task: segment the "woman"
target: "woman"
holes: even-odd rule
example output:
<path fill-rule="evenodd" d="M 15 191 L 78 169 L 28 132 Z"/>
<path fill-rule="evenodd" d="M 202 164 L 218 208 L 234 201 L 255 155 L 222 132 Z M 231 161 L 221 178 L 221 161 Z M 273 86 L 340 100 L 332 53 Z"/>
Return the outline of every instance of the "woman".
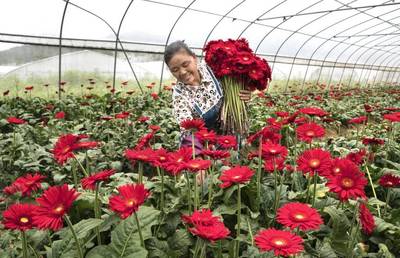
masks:
<path fill-rule="evenodd" d="M 218 132 L 218 119 L 223 99 L 223 94 L 222 87 L 210 68 L 204 63 L 198 62 L 196 56 L 190 48 L 182 41 L 175 41 L 167 46 L 164 55 L 164 60 L 172 74 L 177 79 L 177 83 L 173 89 L 172 99 L 173 98 L 174 115 L 179 125 L 183 120 L 191 119 L 202 118 L 208 130 L 213 130 Z M 181 146 L 191 145 L 191 140 L 190 135 L 181 127 Z M 251 92 L 246 90 L 242 90 L 239 95 L 242 101 L 249 101 L 251 97 Z M 196 149 L 200 149 L 201 145 L 196 140 Z"/>

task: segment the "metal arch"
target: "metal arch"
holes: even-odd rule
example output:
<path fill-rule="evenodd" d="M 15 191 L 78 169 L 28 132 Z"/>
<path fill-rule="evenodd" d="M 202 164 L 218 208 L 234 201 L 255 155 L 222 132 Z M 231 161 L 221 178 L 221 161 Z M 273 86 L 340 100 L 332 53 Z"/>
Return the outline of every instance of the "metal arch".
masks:
<path fill-rule="evenodd" d="M 331 39 L 335 37 L 330 37 L 332 38 L 327 39 L 323 42 L 315 49 L 310 58 L 308 62 L 307 67 L 304 78 L 303 77 L 302 88 L 304 88 L 305 81 L 307 76 L 309 67 L 312 59 L 316 52 L 324 45 L 329 41 L 334 41 Z M 323 61 L 317 80 L 317 84 L 319 81 L 320 77 L 322 73 L 322 68 L 326 60 L 326 59 L 330 52 L 328 54 Z M 338 33 L 342 33 L 353 28 L 355 26 L 352 26 L 348 28 Z M 371 18 L 365 21 L 364 22 L 364 23 L 372 20 L 375 18 Z M 362 13 L 357 13 L 359 14 L 356 14 L 352 17 L 360 15 Z M 391 12 L 385 13 L 387 14 L 394 11 L 389 11 Z M 348 44 L 351 45 L 355 45 L 353 44 Z M 337 42 L 341 43 L 340 41 Z"/>
<path fill-rule="evenodd" d="M 336 65 L 340 58 L 350 47 L 351 46 L 348 46 L 337 56 L 333 66 L 332 72 L 328 82 L 328 86 L 329 85 L 331 81 L 335 71 Z M 376 18 L 383 21 L 380 23 L 378 23 L 379 25 L 383 23 L 389 23 L 391 27 L 397 27 L 396 25 L 392 23 L 387 20 L 383 20 L 379 17 L 387 14 L 383 14 L 375 17 L 375 16 L 369 14 L 364 11 L 360 11 L 360 12 L 372 17 L 375 19 Z M 346 65 L 352 56 L 362 48 L 364 47 L 362 46 L 361 46 L 350 55 L 346 61 L 345 64 Z M 345 70 L 345 68 L 343 68 L 338 84 L 340 84 L 342 80 Z M 369 37 L 368 36 L 363 38 L 362 38 L 355 42 L 353 43 L 356 44 L 365 39 Z M 374 42 L 375 40 L 379 40 L 379 38 L 372 40 L 365 44 L 362 45 L 365 45 Z M 390 27 L 377 31 L 379 32 L 383 31 L 390 28 Z M 341 3 L 340 1 L 336 0 L 335 0 L 336 2 Z M 348 38 L 346 40 L 346 38 L 342 41 L 346 41 Z M 367 29 L 367 30 L 371 29 L 371 27 Z M 359 32 L 354 35 L 361 33 Z M 394 19 L 389 19 L 392 20 Z"/>
<path fill-rule="evenodd" d="M 351 75 L 350 74 L 349 84 L 350 86 L 352 79 L 355 69 L 356 65 L 361 58 L 362 57 L 363 57 L 365 53 L 366 53 L 371 49 L 367 49 L 363 52 L 362 52 L 354 63 L 354 64 Z M 362 73 L 364 68 L 368 62 L 371 56 L 380 51 L 385 51 L 381 49 L 377 49 L 372 55 L 371 54 L 363 65 L 361 72 L 362 75 Z M 347 64 L 349 60 L 354 54 L 354 53 L 358 52 L 361 48 L 360 48 L 356 50 L 350 55 L 345 64 Z M 376 46 L 373 47 L 377 47 L 377 45 L 381 44 L 381 43 L 386 41 L 397 37 L 399 36 L 394 36 L 389 39 L 385 39 L 385 40 L 374 45 Z M 372 40 L 365 44 L 367 44 L 372 43 L 373 41 L 381 39 L 382 38 L 377 38 L 379 39 Z M 339 82 L 340 84 L 344 71 L 342 72 L 341 78 Z M 393 19 L 395 19 L 400 17 L 400 16 L 397 17 Z M 389 28 L 384 29 L 385 30 Z M 389 52 L 387 51 L 386 51 L 384 52 Z M 391 51 L 390 49 L 389 51 Z"/>
<path fill-rule="evenodd" d="M 350 82 L 348 83 L 351 83 L 351 78 L 356 66 L 356 65 L 360 59 L 366 52 L 370 50 L 371 49 L 366 49 L 357 59 L 354 63 L 353 69 L 350 78 Z M 347 59 L 345 63 L 345 67 L 347 65 L 351 57 L 356 53 L 364 47 L 359 47 L 358 49 L 354 50 L 351 54 Z M 342 55 L 345 52 L 350 48 L 348 47 L 347 47 L 339 54 L 335 62 L 335 64 L 337 63 L 339 59 Z M 374 42 L 383 38 L 379 37 L 369 41 L 366 43 L 363 44 L 366 45 Z M 344 68 L 339 79 L 339 84 L 341 83 L 344 73 Z M 365 37 L 355 42 L 356 43 L 368 38 L 369 37 Z M 380 32 L 391 28 L 392 27 L 388 27 L 377 32 Z M 389 40 L 399 36 L 394 36 L 389 39 L 385 39 L 387 40 Z M 383 51 L 385 50 L 378 49 L 376 52 Z M 329 80 L 330 82 L 331 80 L 333 75 L 333 71 L 332 74 Z M 385 42 L 385 40 L 384 41 L 377 43 L 380 44 L 383 42 Z M 371 47 L 375 47 L 377 46 L 373 46 Z"/>
<path fill-rule="evenodd" d="M 121 27 L 126 15 L 134 0 L 131 0 L 129 4 L 125 10 L 125 11 L 120 21 L 119 26 L 117 32 L 115 44 L 114 60 L 113 75 L 113 80 L 112 89 L 115 90 L 116 71 L 117 59 L 118 45 L 118 41 L 120 33 Z M 140 86 L 141 93 L 143 93 L 143 92 Z"/>
<path fill-rule="evenodd" d="M 289 16 L 288 18 L 283 19 L 283 21 L 282 21 L 277 25 L 272 28 L 268 33 L 263 36 L 263 37 L 259 42 L 254 52 L 257 53 L 260 46 L 267 36 L 271 34 L 276 29 L 281 25 L 290 19 L 294 17 L 293 16 Z M 303 9 L 296 13 L 296 15 L 297 15 L 311 7 L 312 6 L 309 6 L 304 9 Z"/>
<path fill-rule="evenodd" d="M 331 48 L 325 56 L 322 63 L 321 67 L 323 67 L 326 61 L 326 60 L 331 52 L 339 45 L 343 43 L 343 44 L 347 44 L 344 42 L 347 40 L 341 40 L 343 41 L 338 41 L 338 44 Z M 336 34 L 337 35 L 344 32 L 356 27 L 360 25 L 359 24 L 348 27 L 347 29 L 343 30 L 340 32 Z M 318 84 L 322 73 L 322 69 L 321 68 L 317 79 L 317 82 Z M 335 38 L 335 36 L 333 36 L 328 40 L 322 43 L 318 48 L 318 49 L 327 42 L 333 38 Z M 370 22 L 368 21 L 375 19 L 374 17 L 369 19 L 365 21 L 364 22 Z M 355 15 L 354 16 L 360 15 L 361 13 L 361 12 Z M 387 1 L 383 3 L 391 2 L 391 0 Z M 353 45 L 355 44 L 351 44 L 349 45 Z M 363 29 L 361 32 L 364 31 Z"/>
<path fill-rule="evenodd" d="M 58 72 L 58 96 L 60 100 L 61 98 L 61 73 L 62 67 L 61 69 L 62 59 L 62 38 L 63 28 L 66 12 L 67 9 L 69 4 L 69 0 L 66 0 L 61 21 L 59 37 L 59 60 L 58 65 L 59 63 Z"/>
<path fill-rule="evenodd" d="M 351 18 L 353 16 L 350 16 L 342 20 L 336 22 L 322 29 L 313 35 L 302 44 L 296 53 L 293 59 L 289 73 L 287 81 L 286 80 L 285 90 L 286 92 L 289 83 L 291 74 L 294 66 L 295 61 L 299 53 L 304 46 L 312 39 L 317 35 L 323 31 L 332 27 Z M 331 12 L 327 13 L 321 17 L 323 17 L 330 14 Z M 338 10 L 344 6 L 346 5 L 342 5 L 342 6 L 336 9 L 337 10 Z M 357 1 L 359 0 L 355 0 L 350 3 L 358 2 Z M 302 86 L 301 90 L 303 90 L 304 83 Z M 306 72 L 308 70 L 308 66 L 307 65 L 307 69 Z"/>
<path fill-rule="evenodd" d="M 320 18 L 326 14 L 324 14 L 319 17 L 312 20 L 301 26 L 301 27 L 294 31 L 283 41 L 278 49 L 275 54 L 274 57 L 271 69 L 273 71 L 276 59 L 277 56 L 279 52 L 285 43 L 295 34 L 302 29 L 311 24 L 315 21 L 319 19 Z M 319 1 L 314 4 L 309 6 L 310 7 L 314 6 L 315 5 L 320 3 L 324 1 L 322 0 L 320 1 Z M 288 89 L 285 89 L 285 93 L 287 90 Z"/>
<path fill-rule="evenodd" d="M 387 53 L 388 52 L 381 49 L 380 49 L 378 50 L 377 50 L 367 58 L 367 59 L 363 65 L 361 69 L 360 78 L 360 80 L 357 82 L 360 83 L 362 75 L 364 69 L 368 62 L 370 58 L 378 52 L 383 51 Z M 352 80 L 356 65 L 361 58 L 369 49 L 367 49 L 359 56 L 355 62 L 355 65 L 353 67 L 352 73 L 351 73 L 349 81 L 349 85 L 350 85 Z M 392 39 L 397 37 L 399 36 L 395 36 L 391 38 Z M 393 51 L 391 50 L 395 48 L 393 48 L 388 51 Z M 389 39 L 385 40 L 385 41 L 389 40 Z M 380 44 L 379 42 L 378 44 Z M 375 46 L 377 46 L 376 44 Z"/>
<path fill-rule="evenodd" d="M 169 33 L 165 44 L 164 48 L 165 50 L 167 46 L 171 35 L 173 30 L 180 19 L 183 15 L 196 0 L 193 0 L 182 12 L 178 17 L 172 27 Z M 162 81 L 163 77 L 164 65 L 165 62 L 163 61 L 162 63 L 161 74 L 160 78 L 159 91 L 161 90 Z"/>
<path fill-rule="evenodd" d="M 391 59 L 388 63 L 390 63 L 395 59 L 396 59 L 396 62 L 394 62 L 395 67 L 397 67 L 396 70 L 397 71 L 394 71 L 391 79 L 389 80 L 389 77 L 388 80 L 385 82 L 386 84 L 390 81 L 391 81 L 391 84 L 393 84 L 393 81 L 396 73 L 399 73 L 400 70 L 399 67 L 400 64 L 397 61 L 398 61 L 397 58 L 396 58 Z"/>
<path fill-rule="evenodd" d="M 116 37 L 117 35 L 117 34 L 111 25 L 105 20 L 101 17 L 94 13 L 78 5 L 71 2 L 68 3 L 92 15 L 104 22 L 111 30 Z M 127 61 L 134 76 L 141 91 L 142 91 L 142 89 L 140 83 L 137 78 L 131 63 L 123 46 L 122 43 L 118 37 L 117 40 L 119 42 L 121 49 L 124 54 Z M 64 1 L 68 1 L 66 0 L 61 0 Z"/>
<path fill-rule="evenodd" d="M 210 31 L 205 40 L 203 44 L 202 50 L 201 53 L 201 60 L 203 57 L 204 49 L 207 42 L 212 33 L 222 20 L 243 3 L 247 0 L 242 0 L 242 1 L 229 10 L 227 13 L 222 16 L 219 20 L 213 27 Z"/>
<path fill-rule="evenodd" d="M 366 84 L 368 84 L 369 78 L 372 72 L 372 69 L 370 69 L 366 80 Z M 375 63 L 376 63 L 379 58 L 381 58 L 381 56 L 379 56 L 372 62 Z M 378 73 L 380 67 L 379 65 L 377 69 L 376 69 Z M 374 54 L 375 56 L 376 51 L 373 55 L 370 55 L 370 59 Z M 374 85 L 375 81 L 375 79 L 373 82 Z"/>
<path fill-rule="evenodd" d="M 393 78 L 395 73 L 398 72 L 399 68 L 397 67 L 394 71 L 392 68 L 392 71 L 389 70 L 388 73 L 387 77 L 384 83 L 384 85 L 387 85 L 389 80 L 390 74 L 390 72 L 394 72 L 393 73 L 392 80 Z M 385 66 L 387 68 L 383 70 L 385 71 L 383 72 L 385 72 L 390 68 L 389 65 L 394 60 L 398 61 L 397 60 L 397 58 L 400 56 L 393 56 L 393 58 L 392 58 L 387 62 Z M 395 46 L 392 50 L 399 47 L 400 46 Z M 382 61 L 385 62 L 387 58 L 386 59 Z M 395 62 L 396 64 L 398 63 L 396 62 Z M 392 66 L 393 69 L 394 67 Z"/>
<path fill-rule="evenodd" d="M 259 16 L 248 24 L 242 31 L 238 36 L 237 39 L 239 39 L 248 28 L 263 16 L 269 12 L 276 8 L 282 4 L 288 1 L 289 0 L 284 0 L 275 5 Z"/>
<path fill-rule="evenodd" d="M 390 55 L 386 57 L 386 59 L 385 57 L 378 67 L 377 71 L 378 70 L 379 71 L 382 66 L 382 65 L 390 56 Z M 383 79 L 384 75 L 386 69 L 385 68 L 382 72 L 382 76 L 381 80 Z M 372 86 L 373 87 L 374 87 L 376 79 L 377 79 L 377 75 L 374 79 Z M 383 56 L 381 56 L 377 58 L 375 62 L 377 62 L 378 59 L 382 57 Z M 400 40 L 399 40 L 395 42 L 400 42 Z M 397 48 L 397 46 L 393 48 L 393 49 Z"/>

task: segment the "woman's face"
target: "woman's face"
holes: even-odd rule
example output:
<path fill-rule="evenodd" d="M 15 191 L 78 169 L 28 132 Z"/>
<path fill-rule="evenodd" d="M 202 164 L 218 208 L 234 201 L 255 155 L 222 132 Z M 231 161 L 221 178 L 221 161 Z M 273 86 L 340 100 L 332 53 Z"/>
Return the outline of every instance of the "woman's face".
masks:
<path fill-rule="evenodd" d="M 183 48 L 181 50 L 174 54 L 167 65 L 174 77 L 180 81 L 185 84 L 192 85 L 200 85 L 200 76 L 197 67 L 197 59 L 188 53 Z"/>

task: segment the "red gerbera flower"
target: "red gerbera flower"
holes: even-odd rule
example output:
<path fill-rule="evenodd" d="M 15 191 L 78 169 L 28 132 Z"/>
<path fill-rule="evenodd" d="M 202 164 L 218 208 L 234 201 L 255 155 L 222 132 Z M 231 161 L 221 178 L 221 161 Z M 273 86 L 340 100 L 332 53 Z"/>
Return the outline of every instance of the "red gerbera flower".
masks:
<path fill-rule="evenodd" d="M 348 121 L 349 124 L 362 124 L 366 122 L 367 121 L 367 117 L 365 116 L 361 116 L 359 117 L 353 118 Z"/>
<path fill-rule="evenodd" d="M 254 170 L 253 172 L 249 167 L 245 166 L 236 166 L 232 168 L 227 170 L 224 170 L 219 178 L 219 180 L 223 182 L 220 186 L 221 188 L 225 188 L 229 187 L 233 184 L 243 184 L 249 182 L 254 174 Z"/>
<path fill-rule="evenodd" d="M 382 145 L 386 142 L 383 139 L 373 138 L 364 137 L 362 140 L 362 143 L 365 145 Z"/>
<path fill-rule="evenodd" d="M 149 128 L 154 132 L 156 132 L 160 130 L 161 129 L 160 126 L 156 125 L 149 125 Z"/>
<path fill-rule="evenodd" d="M 205 124 L 203 120 L 201 119 L 186 119 L 188 120 L 184 120 L 180 123 L 180 127 L 181 127 L 187 130 L 194 131 L 192 132 L 200 131 L 205 129 Z"/>
<path fill-rule="evenodd" d="M 78 142 L 82 139 L 88 137 L 85 135 L 79 135 L 67 134 L 59 137 L 57 141 L 53 150 L 54 157 L 59 164 L 62 165 L 69 159 L 74 157 L 74 155 L 73 151 L 81 149 L 87 149 L 92 148 L 97 146 L 99 144 L 96 142 Z"/>
<path fill-rule="evenodd" d="M 275 256 L 284 256 L 286 257 L 292 255 L 296 255 L 304 250 L 303 243 L 303 239 L 300 237 L 292 233 L 287 231 L 277 230 L 273 228 L 262 230 L 254 237 L 256 244 L 261 251 L 274 251 Z"/>
<path fill-rule="evenodd" d="M 96 184 L 97 182 L 104 181 L 108 180 L 111 175 L 115 173 L 115 170 L 113 169 L 109 169 L 111 170 L 104 170 L 90 176 L 86 177 L 81 180 L 81 182 L 83 189 L 86 189 L 95 190 Z"/>
<path fill-rule="evenodd" d="M 318 116 L 322 117 L 327 115 L 328 113 L 323 110 L 323 109 L 316 107 L 306 107 L 298 110 L 301 113 L 306 114 L 312 116 Z"/>
<path fill-rule="evenodd" d="M 360 165 L 364 162 L 364 158 L 366 155 L 367 154 L 365 149 L 362 149 L 357 152 L 353 152 L 349 153 L 346 157 L 346 159 L 348 159 L 355 163 L 355 164 Z"/>
<path fill-rule="evenodd" d="M 49 188 L 44 192 L 42 196 L 36 199 L 36 201 L 39 205 L 34 213 L 33 222 L 38 228 L 43 229 L 51 229 L 55 231 L 61 229 L 63 226 L 63 222 L 62 218 L 68 212 L 72 205 L 79 195 L 74 189 L 69 189 L 67 184 L 60 186 L 54 186 Z"/>
<path fill-rule="evenodd" d="M 167 163 L 166 161 L 163 165 L 164 169 L 172 175 L 176 175 L 180 173 L 182 170 L 186 169 L 186 162 L 192 159 L 192 148 L 188 147 L 182 147 L 184 148 L 180 148 L 177 152 L 173 152 L 169 153 Z"/>
<path fill-rule="evenodd" d="M 327 174 L 326 173 L 330 170 L 331 166 L 331 157 L 329 152 L 321 149 L 311 149 L 303 152 L 299 158 L 297 160 L 298 170 L 303 171 L 301 172 L 305 173 L 309 172 L 312 177 L 315 173 Z"/>
<path fill-rule="evenodd" d="M 227 149 L 230 148 L 236 148 L 237 144 L 237 142 L 235 136 L 225 135 L 227 136 L 218 136 L 217 139 L 217 143 L 221 146 L 219 147 Z"/>
<path fill-rule="evenodd" d="M 315 123 L 306 123 L 297 127 L 296 130 L 297 138 L 301 141 L 308 142 L 306 143 L 311 143 L 314 138 L 320 138 L 324 136 L 325 134 L 325 129 L 317 124 Z"/>
<path fill-rule="evenodd" d="M 168 153 L 165 149 L 161 148 L 157 150 L 155 150 L 153 151 L 153 155 L 152 157 L 149 161 L 153 166 L 158 167 L 162 167 L 165 162 L 167 162 L 168 158 Z"/>
<path fill-rule="evenodd" d="M 37 206 L 30 204 L 23 204 L 18 203 L 11 205 L 8 209 L 3 212 L 3 219 L 2 223 L 6 229 L 10 229 L 24 231 L 31 229 L 34 227 L 33 222 L 33 217 L 34 213 L 37 208 Z"/>
<path fill-rule="evenodd" d="M 130 113 L 128 112 L 120 112 L 122 113 L 115 114 L 115 118 L 118 119 L 125 119 L 129 117 L 130 115 Z"/>
<path fill-rule="evenodd" d="M 390 174 L 386 174 L 382 176 L 381 177 L 379 180 L 379 184 L 383 187 L 387 188 L 398 187 L 400 186 L 400 177 Z"/>
<path fill-rule="evenodd" d="M 139 123 L 143 123 L 149 120 L 151 118 L 147 116 L 142 116 L 137 119 L 137 120 Z"/>
<path fill-rule="evenodd" d="M 12 195 L 20 190 L 18 188 L 15 184 L 11 184 L 13 185 L 8 186 L 3 189 L 3 193 L 7 195 Z"/>
<path fill-rule="evenodd" d="M 23 124 L 27 122 L 25 120 L 14 117 L 8 117 L 7 120 L 8 123 L 13 124 Z"/>
<path fill-rule="evenodd" d="M 350 167 L 346 167 L 338 174 L 334 176 L 328 177 L 328 181 L 326 185 L 329 187 L 331 192 L 335 192 L 338 196 L 341 201 L 346 201 L 350 198 L 356 199 L 357 197 L 366 198 L 365 191 L 364 193 L 364 188 L 367 184 L 367 180 L 364 175 L 358 168 Z"/>
<path fill-rule="evenodd" d="M 154 138 L 155 133 L 153 130 L 152 132 L 145 135 L 141 137 L 138 141 L 137 145 L 135 146 L 135 150 L 142 150 L 144 148 L 150 148 L 150 140 Z"/>
<path fill-rule="evenodd" d="M 200 237 L 213 243 L 214 242 L 218 240 L 226 238 L 230 233 L 229 229 L 225 227 L 225 225 L 221 222 L 214 224 L 210 226 L 205 226 L 199 225 L 195 227 L 191 228 L 189 228 L 189 231 L 194 235 L 196 235 Z"/>
<path fill-rule="evenodd" d="M 127 184 L 119 187 L 118 188 L 119 195 L 112 195 L 109 200 L 109 205 L 110 209 L 116 212 L 123 219 L 125 219 L 138 210 L 140 205 L 142 205 L 150 195 L 150 192 L 145 188 L 143 184 Z"/>
<path fill-rule="evenodd" d="M 335 176 L 338 174 L 339 174 L 346 169 L 358 170 L 358 168 L 356 164 L 350 160 L 346 158 L 336 158 L 332 160 L 332 165 L 330 171 L 324 171 L 318 174 L 325 177 L 334 176 Z"/>
<path fill-rule="evenodd" d="M 205 129 L 196 132 L 195 135 L 202 143 L 206 142 L 210 143 L 214 143 L 216 139 L 216 135 L 214 131 L 212 130 L 209 131 Z"/>
<path fill-rule="evenodd" d="M 18 190 L 22 192 L 22 196 L 30 196 L 32 191 L 37 191 L 35 190 L 41 189 L 41 185 L 42 179 L 46 178 L 45 176 L 38 174 L 40 173 L 35 173 L 34 175 L 30 174 L 25 174 L 27 175 L 18 178 L 14 181 L 13 185 L 15 185 Z"/>
<path fill-rule="evenodd" d="M 203 226 L 211 226 L 217 223 L 221 222 L 220 217 L 216 216 L 213 215 L 211 210 L 209 209 L 204 209 L 204 207 L 201 211 L 197 210 L 192 213 L 192 215 L 182 215 L 182 220 L 186 223 L 196 226 L 202 225 Z"/>
<path fill-rule="evenodd" d="M 157 92 L 153 92 L 149 95 L 154 99 L 152 100 L 156 100 L 160 97 L 159 96 Z"/>
<path fill-rule="evenodd" d="M 361 223 L 362 229 L 364 233 L 369 235 L 372 234 L 373 231 L 375 227 L 375 223 L 374 218 L 370 211 L 364 203 L 361 203 L 359 207 L 359 218 Z"/>
<path fill-rule="evenodd" d="M 304 231 L 311 230 L 315 230 L 319 229 L 323 221 L 320 215 L 316 209 L 309 207 L 307 204 L 296 202 L 292 203 L 288 203 L 278 209 L 277 214 L 277 221 L 283 225 L 292 229 L 299 228 Z"/>
<path fill-rule="evenodd" d="M 65 112 L 61 111 L 59 112 L 57 112 L 54 117 L 56 119 L 64 119 L 65 117 Z"/>
<path fill-rule="evenodd" d="M 146 148 L 148 149 L 141 150 L 137 150 L 129 149 L 125 150 L 125 157 L 131 161 L 132 162 L 138 161 L 149 162 L 153 157 L 154 152 L 153 151 L 151 148 Z"/>
<path fill-rule="evenodd" d="M 205 170 L 209 168 L 211 164 L 211 161 L 209 160 L 196 159 L 192 159 L 188 161 L 187 161 L 185 165 L 188 170 L 192 172 L 196 172 L 201 170 Z"/>
<path fill-rule="evenodd" d="M 385 114 L 383 117 L 383 118 L 392 122 L 400 122 L 400 112 L 393 112 L 395 113 Z"/>
<path fill-rule="evenodd" d="M 228 151 L 218 150 L 204 150 L 200 153 L 203 155 L 209 156 L 212 159 L 217 160 L 226 158 L 230 157 L 230 153 Z"/>

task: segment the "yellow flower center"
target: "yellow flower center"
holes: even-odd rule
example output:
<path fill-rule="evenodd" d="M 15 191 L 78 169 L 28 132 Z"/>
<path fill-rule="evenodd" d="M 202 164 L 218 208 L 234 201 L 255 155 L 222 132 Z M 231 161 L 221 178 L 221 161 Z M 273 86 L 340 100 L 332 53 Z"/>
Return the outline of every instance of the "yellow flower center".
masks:
<path fill-rule="evenodd" d="M 242 177 L 240 175 L 236 175 L 236 176 L 231 177 L 234 179 L 240 179 Z"/>
<path fill-rule="evenodd" d="M 285 239 L 277 238 L 275 239 L 273 239 L 272 242 L 277 246 L 282 247 L 280 246 L 285 246 L 286 244 L 286 243 Z"/>
<path fill-rule="evenodd" d="M 126 203 L 126 204 L 128 207 L 132 207 L 136 204 L 136 200 L 134 199 L 128 199 Z"/>
<path fill-rule="evenodd" d="M 301 221 L 305 219 L 307 217 L 303 214 L 299 213 L 295 214 L 294 213 L 294 218 L 297 220 Z"/>
<path fill-rule="evenodd" d="M 278 152 L 278 150 L 276 149 L 270 149 L 270 153 L 274 154 Z"/>
<path fill-rule="evenodd" d="M 309 166 L 313 168 L 315 168 L 319 167 L 320 163 L 320 160 L 316 159 L 311 159 L 309 162 Z"/>
<path fill-rule="evenodd" d="M 231 142 L 228 140 L 224 140 L 224 143 L 229 144 Z"/>
<path fill-rule="evenodd" d="M 307 131 L 306 134 L 307 136 L 311 137 L 315 136 L 315 132 L 310 130 L 311 131 Z"/>
<path fill-rule="evenodd" d="M 180 158 L 176 161 L 178 162 L 182 162 L 183 160 L 183 158 Z"/>
<path fill-rule="evenodd" d="M 249 58 L 247 57 L 243 57 L 244 62 L 245 61 L 249 60 Z"/>
<path fill-rule="evenodd" d="M 341 172 L 341 169 L 339 167 L 335 167 L 333 170 L 334 173 L 337 174 Z"/>
<path fill-rule="evenodd" d="M 54 209 L 54 213 L 59 214 L 61 214 L 64 210 L 64 209 L 63 205 L 60 205 L 55 208 Z"/>
<path fill-rule="evenodd" d="M 348 178 L 343 178 L 342 181 L 342 185 L 347 188 L 349 188 L 353 186 L 354 185 L 354 181 L 352 179 Z"/>
<path fill-rule="evenodd" d="M 29 221 L 30 220 L 26 217 L 21 217 L 20 220 L 20 222 L 24 223 L 28 223 Z"/>
<path fill-rule="evenodd" d="M 200 167 L 200 165 L 196 163 L 192 164 L 191 165 L 192 168 L 196 168 Z"/>

